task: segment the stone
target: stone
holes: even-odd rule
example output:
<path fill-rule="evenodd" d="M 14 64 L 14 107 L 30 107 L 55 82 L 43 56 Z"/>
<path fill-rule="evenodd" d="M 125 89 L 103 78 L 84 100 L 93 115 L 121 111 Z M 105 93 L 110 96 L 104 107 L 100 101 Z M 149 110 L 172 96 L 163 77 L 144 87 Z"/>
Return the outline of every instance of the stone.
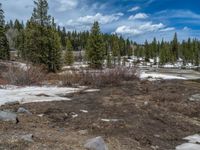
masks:
<path fill-rule="evenodd" d="M 89 139 L 84 146 L 86 149 L 91 150 L 108 150 L 108 148 L 105 143 L 102 137 L 98 136 L 100 137 L 92 138 L 94 139 Z"/>
<path fill-rule="evenodd" d="M 191 101 L 195 101 L 200 102 L 200 94 L 194 94 L 196 95 L 192 95 L 189 99 Z"/>
<path fill-rule="evenodd" d="M 21 136 L 21 140 L 23 140 L 29 142 L 34 142 L 33 139 L 33 134 L 26 134 L 28 135 L 23 135 Z"/>
<path fill-rule="evenodd" d="M 88 130 L 81 130 L 77 132 L 81 135 L 85 135 L 88 134 Z"/>
<path fill-rule="evenodd" d="M 20 107 L 17 112 L 18 113 L 22 113 L 30 115 L 32 115 L 32 113 L 28 110 L 22 107 Z"/>
<path fill-rule="evenodd" d="M 17 114 L 7 111 L 0 111 L 0 121 L 7 121 L 5 122 L 10 121 L 16 123 L 18 123 L 19 122 L 17 116 Z"/>

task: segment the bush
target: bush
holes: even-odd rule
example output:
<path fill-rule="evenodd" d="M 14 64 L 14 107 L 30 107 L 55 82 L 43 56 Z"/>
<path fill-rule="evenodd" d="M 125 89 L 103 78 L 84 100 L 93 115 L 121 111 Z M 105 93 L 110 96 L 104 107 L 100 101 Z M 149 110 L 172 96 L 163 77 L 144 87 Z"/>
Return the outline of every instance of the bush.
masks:
<path fill-rule="evenodd" d="M 18 67 L 14 66 L 16 65 L 10 65 L 8 71 L 4 73 L 3 72 L 3 77 L 6 79 L 9 84 L 21 86 L 29 85 L 33 85 L 40 84 L 40 82 L 44 79 L 45 75 L 43 71 L 43 68 L 41 67 L 36 66 L 28 65 L 27 66 L 22 68 Z"/>
<path fill-rule="evenodd" d="M 127 81 L 136 79 L 135 70 L 134 68 L 129 68 L 131 69 L 118 67 L 119 68 L 100 70 L 82 70 L 76 71 L 78 70 L 72 70 L 65 74 L 60 76 L 60 80 L 61 80 L 64 86 L 71 86 L 76 84 L 81 85 L 87 85 L 95 87 L 100 87 L 110 85 L 118 85 L 123 81 Z"/>

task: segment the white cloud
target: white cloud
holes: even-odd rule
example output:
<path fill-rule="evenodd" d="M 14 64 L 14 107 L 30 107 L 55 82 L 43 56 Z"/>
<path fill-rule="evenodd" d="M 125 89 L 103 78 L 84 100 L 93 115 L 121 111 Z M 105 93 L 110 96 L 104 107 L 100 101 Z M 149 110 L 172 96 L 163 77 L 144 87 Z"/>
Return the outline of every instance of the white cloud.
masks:
<path fill-rule="evenodd" d="M 129 12 L 133 12 L 139 10 L 141 8 L 138 6 L 136 6 L 127 11 Z"/>
<path fill-rule="evenodd" d="M 67 23 L 67 25 L 88 25 L 94 23 L 94 21 L 98 21 L 101 24 L 107 24 L 112 22 L 115 21 L 119 20 L 120 17 L 124 15 L 123 13 L 119 13 L 108 15 L 103 15 L 100 13 L 98 13 L 94 15 L 89 15 L 81 17 L 77 18 L 79 19 L 73 20 L 69 20 Z"/>
<path fill-rule="evenodd" d="M 185 18 L 196 19 L 200 19 L 200 14 L 198 14 L 189 10 L 183 10 L 179 9 L 181 10 L 164 10 L 156 13 L 155 15 L 159 16 L 161 18 Z"/>
<path fill-rule="evenodd" d="M 159 31 L 159 30 L 164 28 L 166 26 L 161 23 L 157 24 L 153 24 L 152 22 L 141 22 L 140 24 L 136 24 L 132 26 L 125 25 L 121 26 L 116 29 L 115 33 L 120 34 L 127 35 L 131 35 L 133 36 L 143 34 L 149 32 Z"/>
<path fill-rule="evenodd" d="M 137 13 L 136 15 L 131 15 L 129 18 L 129 20 L 144 19 L 145 19 L 149 17 L 147 14 L 143 13 Z"/>
<path fill-rule="evenodd" d="M 185 31 L 189 31 L 190 29 L 190 28 L 186 26 L 182 29 Z"/>
<path fill-rule="evenodd" d="M 176 29 L 173 27 L 169 27 L 167 28 L 162 29 L 159 31 L 163 32 L 172 31 Z"/>
<path fill-rule="evenodd" d="M 56 10 L 61 12 L 69 10 L 76 8 L 78 4 L 78 0 L 57 0 L 57 1 L 59 4 L 59 8 Z"/>

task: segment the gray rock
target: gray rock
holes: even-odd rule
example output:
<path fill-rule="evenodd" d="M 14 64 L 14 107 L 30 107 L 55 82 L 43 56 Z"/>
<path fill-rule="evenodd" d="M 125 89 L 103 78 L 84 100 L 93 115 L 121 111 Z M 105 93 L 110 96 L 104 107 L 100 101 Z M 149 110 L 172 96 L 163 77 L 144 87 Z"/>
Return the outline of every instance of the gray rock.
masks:
<path fill-rule="evenodd" d="M 29 142 L 34 142 L 33 139 L 33 135 L 32 134 L 29 134 L 21 136 L 21 140 L 23 140 Z"/>
<path fill-rule="evenodd" d="M 32 115 L 32 113 L 28 110 L 22 107 L 20 107 L 17 112 L 18 113 L 24 113 L 30 115 Z"/>
<path fill-rule="evenodd" d="M 18 123 L 19 122 L 17 116 L 17 114 L 11 112 L 5 111 L 0 111 L 0 121 L 12 121 L 10 122 Z"/>
<path fill-rule="evenodd" d="M 191 101 L 195 101 L 200 102 L 200 94 L 194 94 L 196 95 L 192 95 L 189 99 Z"/>
<path fill-rule="evenodd" d="M 108 148 L 105 143 L 102 137 L 95 137 L 97 138 L 89 139 L 84 146 L 86 149 L 91 150 L 108 150 Z"/>

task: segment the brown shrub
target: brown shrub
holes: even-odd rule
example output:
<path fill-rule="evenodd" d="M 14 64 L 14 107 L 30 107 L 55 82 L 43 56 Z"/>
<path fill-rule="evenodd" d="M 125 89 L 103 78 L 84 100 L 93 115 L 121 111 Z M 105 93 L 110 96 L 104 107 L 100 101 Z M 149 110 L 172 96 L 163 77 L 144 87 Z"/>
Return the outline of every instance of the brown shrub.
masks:
<path fill-rule="evenodd" d="M 136 79 L 135 70 L 134 68 L 130 68 L 132 69 L 117 67 L 119 68 L 100 70 L 82 70 L 76 71 L 78 70 L 72 70 L 65 74 L 60 76 L 60 80 L 61 80 L 64 86 L 71 86 L 75 84 L 82 85 L 87 85 L 95 87 L 100 87 L 108 85 L 117 85 L 121 83 L 122 81 L 126 81 Z"/>
<path fill-rule="evenodd" d="M 3 74 L 3 78 L 7 80 L 8 84 L 23 86 L 28 85 L 33 85 L 40 84 L 40 82 L 44 79 L 45 75 L 43 71 L 43 67 L 37 66 L 28 65 L 24 68 L 17 67 L 14 65 L 10 65 L 8 71 L 4 73 Z"/>

